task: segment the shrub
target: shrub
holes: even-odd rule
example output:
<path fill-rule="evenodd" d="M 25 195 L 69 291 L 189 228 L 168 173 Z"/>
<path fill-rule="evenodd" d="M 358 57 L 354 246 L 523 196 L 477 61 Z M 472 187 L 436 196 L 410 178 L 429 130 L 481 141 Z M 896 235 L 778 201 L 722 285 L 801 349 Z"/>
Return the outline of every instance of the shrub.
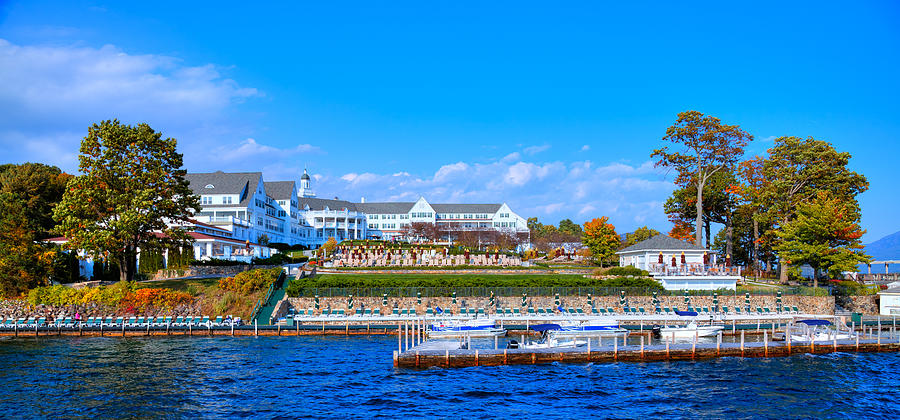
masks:
<path fill-rule="evenodd" d="M 146 310 L 150 308 L 160 308 L 171 309 L 180 305 L 189 304 L 193 298 L 189 293 L 174 291 L 170 289 L 152 288 L 146 288 L 137 290 L 124 296 L 117 306 L 130 312 Z"/>
<path fill-rule="evenodd" d="M 240 273 L 235 276 L 220 279 L 218 284 L 220 289 L 234 292 L 245 295 L 268 288 L 278 277 L 282 273 L 282 268 L 274 268 L 270 269 L 259 269 L 251 270 Z"/>
<path fill-rule="evenodd" d="M 625 276 L 636 276 L 645 277 L 649 276 L 649 272 L 637 268 L 633 266 L 625 266 L 623 267 L 613 267 L 606 271 L 606 275 Z"/>
<path fill-rule="evenodd" d="M 207 260 L 194 260 L 190 261 L 189 266 L 230 266 L 249 265 L 245 262 L 228 260 L 217 259 L 211 259 Z"/>

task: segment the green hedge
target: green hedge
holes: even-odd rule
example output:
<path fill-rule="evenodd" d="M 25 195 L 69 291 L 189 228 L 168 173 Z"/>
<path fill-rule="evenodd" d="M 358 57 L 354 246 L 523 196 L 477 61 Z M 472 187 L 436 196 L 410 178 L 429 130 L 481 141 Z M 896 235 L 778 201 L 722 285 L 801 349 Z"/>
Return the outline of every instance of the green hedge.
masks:
<path fill-rule="evenodd" d="M 609 275 L 622 276 L 638 276 L 645 277 L 649 276 L 649 272 L 644 270 L 639 269 L 633 266 L 626 266 L 624 267 L 613 267 L 609 269 L 606 273 Z"/>
<path fill-rule="evenodd" d="M 650 290 L 664 290 L 660 284 L 651 279 L 621 277 L 612 279 L 602 280 L 584 277 L 580 275 L 431 275 L 424 274 L 402 275 L 347 275 L 338 274 L 334 275 L 321 275 L 310 278 L 292 280 L 287 289 L 288 296 L 295 297 L 303 295 L 309 289 L 332 288 L 403 288 L 420 287 L 424 288 L 519 287 L 561 287 L 576 288 L 580 287 L 609 288 L 615 287 L 626 288 L 638 288 Z"/>

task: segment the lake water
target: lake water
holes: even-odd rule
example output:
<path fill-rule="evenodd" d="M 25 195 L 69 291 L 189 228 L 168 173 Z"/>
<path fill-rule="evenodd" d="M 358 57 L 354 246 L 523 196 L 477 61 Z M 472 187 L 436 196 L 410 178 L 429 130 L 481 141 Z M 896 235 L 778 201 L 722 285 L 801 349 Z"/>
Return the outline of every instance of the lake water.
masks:
<path fill-rule="evenodd" d="M 391 354 L 398 342 L 393 336 L 364 337 L 50 338 L 0 338 L 0 417 L 105 418 L 142 417 L 342 417 L 403 416 L 549 418 L 666 416 L 670 418 L 693 417 L 838 417 L 900 418 L 900 354 L 836 354 L 764 359 L 729 358 L 691 362 L 627 363 L 482 367 L 458 369 L 398 370 L 392 367 Z"/>

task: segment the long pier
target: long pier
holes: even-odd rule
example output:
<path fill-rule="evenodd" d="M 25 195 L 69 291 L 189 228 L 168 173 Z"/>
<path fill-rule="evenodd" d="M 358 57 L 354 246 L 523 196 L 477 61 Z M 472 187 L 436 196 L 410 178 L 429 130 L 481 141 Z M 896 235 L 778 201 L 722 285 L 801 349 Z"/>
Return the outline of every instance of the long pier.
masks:
<path fill-rule="evenodd" d="M 839 340 L 828 342 L 798 343 L 772 342 L 697 344 L 656 345 L 640 346 L 635 345 L 607 347 L 595 350 L 588 347 L 552 349 L 485 349 L 463 350 L 418 350 L 414 348 L 401 353 L 394 351 L 394 363 L 396 367 L 420 369 L 434 367 L 452 368 L 482 366 L 521 365 L 560 363 L 643 362 L 712 359 L 720 357 L 782 357 L 794 354 L 821 354 L 841 352 L 900 352 L 900 339 L 894 338 L 890 341 L 879 337 L 853 340 Z"/>

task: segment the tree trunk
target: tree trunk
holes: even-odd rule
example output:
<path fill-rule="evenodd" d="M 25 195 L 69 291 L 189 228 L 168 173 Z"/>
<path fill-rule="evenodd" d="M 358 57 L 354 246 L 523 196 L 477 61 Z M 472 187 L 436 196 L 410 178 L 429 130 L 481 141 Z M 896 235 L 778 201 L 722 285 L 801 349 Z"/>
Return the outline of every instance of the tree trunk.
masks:
<path fill-rule="evenodd" d="M 133 281 L 136 269 L 136 250 L 133 248 L 126 248 L 119 259 L 119 265 L 120 281 Z"/>
<path fill-rule="evenodd" d="M 779 262 L 780 268 L 780 273 L 779 278 L 781 283 L 783 284 L 787 284 L 788 282 L 788 265 L 784 263 L 784 262 L 780 260 Z"/>
<path fill-rule="evenodd" d="M 759 237 L 759 226 L 758 222 L 754 216 L 753 221 L 753 260 L 752 258 L 753 263 L 756 268 L 756 277 L 759 278 L 760 276 L 759 261 L 759 243 L 758 245 Z"/>
<path fill-rule="evenodd" d="M 819 273 L 819 269 L 814 267 L 813 270 L 814 270 L 813 281 L 813 287 L 816 288 L 818 287 L 818 281 Z"/>
<path fill-rule="evenodd" d="M 702 246 L 703 234 L 701 228 L 703 225 L 703 187 L 702 183 L 698 179 L 697 191 L 696 214 L 696 219 L 695 246 Z"/>
<path fill-rule="evenodd" d="M 733 229 L 732 214 L 726 211 L 726 255 L 732 256 L 732 261 L 734 261 L 733 246 Z"/>
<path fill-rule="evenodd" d="M 712 249 L 711 236 L 711 221 L 707 219 L 704 225 L 706 237 L 706 248 L 711 250 Z"/>

